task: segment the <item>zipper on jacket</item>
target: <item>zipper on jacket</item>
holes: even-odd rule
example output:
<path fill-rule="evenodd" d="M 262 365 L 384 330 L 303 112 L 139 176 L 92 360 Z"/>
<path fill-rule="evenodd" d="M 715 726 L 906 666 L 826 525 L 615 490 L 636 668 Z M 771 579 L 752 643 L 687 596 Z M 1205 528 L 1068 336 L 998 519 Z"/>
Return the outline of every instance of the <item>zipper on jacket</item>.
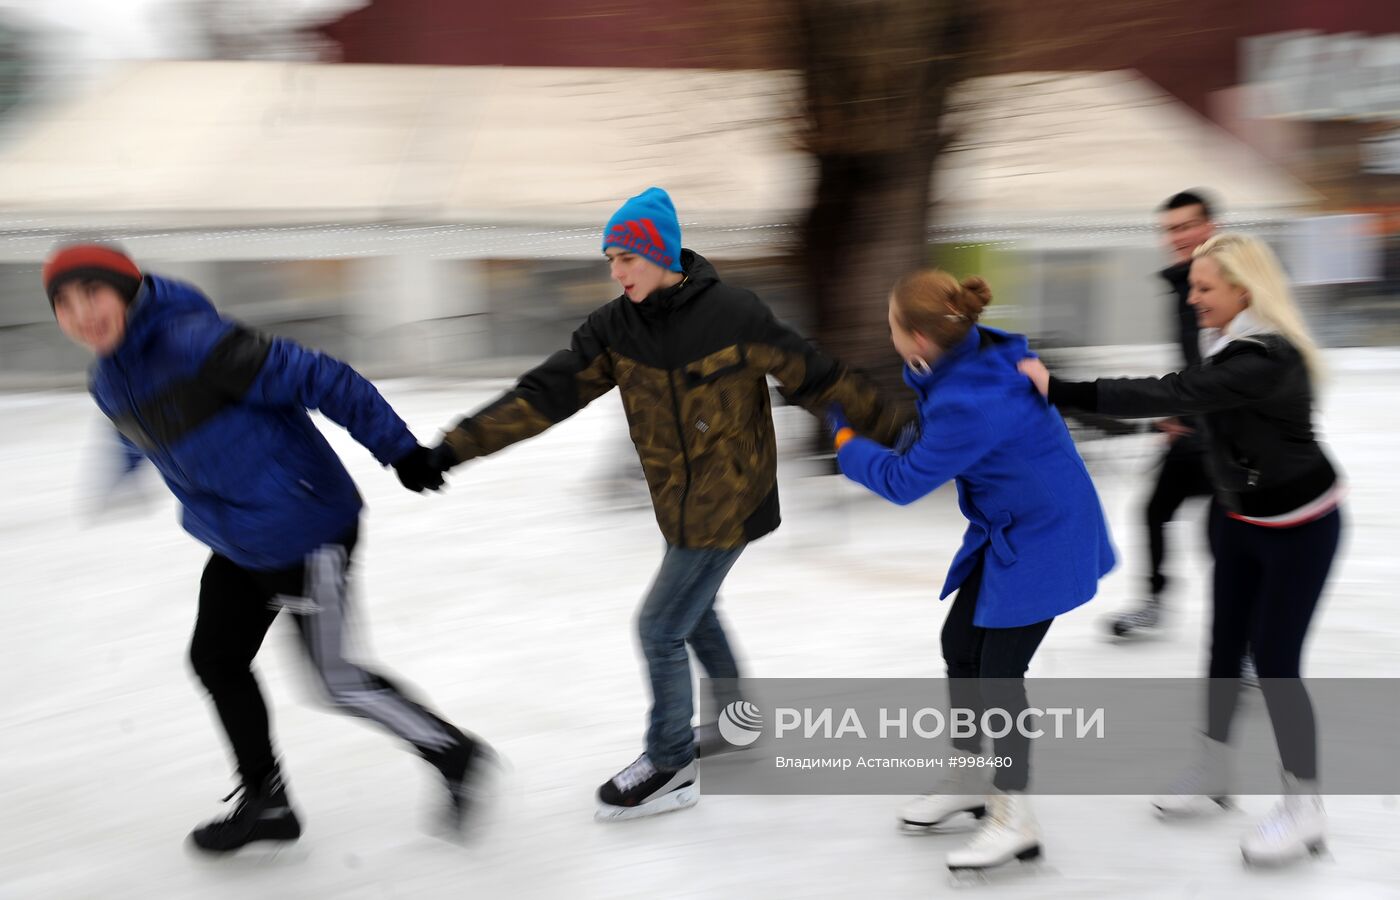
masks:
<path fill-rule="evenodd" d="M 685 504 L 692 478 L 690 463 L 684 435 L 684 429 L 681 417 L 681 409 L 675 383 L 676 373 L 674 369 L 668 367 L 668 384 L 670 388 L 675 423 L 685 471 L 685 483 L 683 487 L 679 505 L 679 533 L 678 537 L 680 546 L 685 547 Z"/>
<path fill-rule="evenodd" d="M 193 487 L 188 477 L 176 460 L 172 449 L 157 441 L 146 422 L 142 418 L 131 387 L 131 381 L 127 369 L 120 364 L 114 355 L 111 359 L 113 365 L 121 375 L 124 391 L 127 397 L 132 416 L 154 449 L 159 451 L 169 466 L 179 477 L 182 483 L 188 487 Z"/>

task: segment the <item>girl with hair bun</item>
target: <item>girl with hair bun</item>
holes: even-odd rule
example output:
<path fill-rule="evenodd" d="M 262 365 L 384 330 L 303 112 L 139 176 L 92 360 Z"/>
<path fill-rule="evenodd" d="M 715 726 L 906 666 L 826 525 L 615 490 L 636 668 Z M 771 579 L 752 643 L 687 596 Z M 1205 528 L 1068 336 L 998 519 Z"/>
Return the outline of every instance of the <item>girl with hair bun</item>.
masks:
<path fill-rule="evenodd" d="M 898 505 L 910 504 L 951 479 L 956 485 L 960 507 L 970 523 L 942 587 L 941 598 L 957 592 L 943 625 L 941 639 L 955 709 L 1003 709 L 1015 719 L 1027 707 L 1023 676 L 1054 618 L 1089 601 L 1116 560 L 1098 496 L 1060 415 L 1029 387 L 1016 366 L 1031 355 L 1025 337 L 977 324 L 993 294 L 982 277 L 958 280 L 945 271 L 930 268 L 906 276 L 893 288 L 888 313 L 893 346 L 905 362 L 904 379 L 917 396 L 920 432 L 909 447 L 893 450 L 853 432 L 836 409 L 829 418 L 842 473 Z M 1010 761 L 989 778 L 980 735 L 954 739 L 948 774 L 930 794 L 908 802 L 899 813 L 904 827 L 936 830 L 968 812 L 982 819 L 982 826 L 968 844 L 947 856 L 949 869 L 981 869 L 1040 856 L 1039 831 L 1024 795 L 1029 780 L 1029 739 L 1016 728 L 994 742 L 994 756 Z"/>

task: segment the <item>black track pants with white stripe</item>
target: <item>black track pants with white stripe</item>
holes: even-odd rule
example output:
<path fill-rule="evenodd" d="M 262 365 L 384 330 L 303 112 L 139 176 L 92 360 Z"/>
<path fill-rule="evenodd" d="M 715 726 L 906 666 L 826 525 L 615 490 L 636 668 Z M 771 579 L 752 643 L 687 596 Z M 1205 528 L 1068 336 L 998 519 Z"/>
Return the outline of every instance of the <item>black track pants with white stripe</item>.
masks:
<path fill-rule="evenodd" d="M 275 766 L 266 705 L 251 665 L 273 621 L 284 608 L 295 620 L 301 644 L 331 705 L 349 714 L 373 720 L 413 746 L 424 757 L 431 760 L 460 740 L 462 732 L 414 700 L 388 679 L 346 658 L 349 636 L 347 576 L 358 531 L 356 527 L 336 543 L 321 546 L 296 567 L 274 572 L 252 572 L 217 554 L 210 557 L 202 576 L 198 614 L 190 649 L 191 665 L 213 700 L 245 783 L 256 783 Z"/>

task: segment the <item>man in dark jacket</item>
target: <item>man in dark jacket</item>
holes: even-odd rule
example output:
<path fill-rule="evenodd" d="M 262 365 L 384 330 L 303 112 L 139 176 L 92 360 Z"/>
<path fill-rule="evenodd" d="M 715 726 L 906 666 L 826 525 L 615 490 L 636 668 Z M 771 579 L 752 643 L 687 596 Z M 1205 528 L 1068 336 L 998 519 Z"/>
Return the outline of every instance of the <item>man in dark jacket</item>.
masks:
<path fill-rule="evenodd" d="M 258 840 L 295 841 L 301 831 L 272 748 L 267 710 L 251 665 L 273 620 L 283 608 L 295 617 L 298 633 L 332 705 L 346 712 L 371 719 L 406 741 L 442 774 L 448 790 L 447 826 L 459 827 L 487 748 L 406 695 L 387 679 L 346 659 L 347 578 L 362 502 L 354 483 L 305 410 L 318 409 L 418 489 L 442 486 L 427 464 L 428 454 L 373 386 L 346 364 L 283 339 L 265 337 L 221 317 L 197 288 L 141 271 L 127 255 L 109 245 L 82 244 L 58 248 L 43 268 L 44 286 L 64 335 L 95 353 L 89 388 L 97 404 L 114 424 L 129 454 L 148 457 L 182 505 L 184 528 L 214 551 L 204 570 L 190 657 L 195 672 L 211 695 L 239 768 L 242 797 L 229 816 L 196 828 L 190 839 L 201 851 L 226 852 Z"/>
<path fill-rule="evenodd" d="M 1111 632 L 1118 637 L 1133 637 L 1154 631 L 1161 625 L 1162 603 L 1168 581 L 1163 569 L 1166 552 L 1165 529 L 1185 499 L 1211 494 L 1204 444 L 1197 430 L 1200 424 L 1189 418 L 1170 418 L 1155 424 L 1165 434 L 1169 444 L 1159 465 L 1156 484 L 1145 510 L 1150 559 L 1147 597 L 1138 605 L 1109 621 Z M 1195 312 L 1187 303 L 1192 252 L 1215 233 L 1213 204 L 1199 191 L 1183 191 L 1167 199 L 1159 209 L 1162 231 L 1174 263 L 1160 273 L 1174 296 L 1172 321 L 1185 366 L 1199 365 L 1202 358 Z"/>
<path fill-rule="evenodd" d="M 599 818 L 630 818 L 689 806 L 698 800 L 689 648 L 718 686 L 738 677 L 738 667 L 715 609 L 717 590 L 747 544 L 773 531 L 780 522 L 776 476 L 777 454 L 767 379 L 772 374 L 788 399 L 816 413 L 837 402 L 860 431 L 889 445 L 913 418 L 912 403 L 899 409 L 882 401 L 870 385 L 787 329 L 753 293 L 724 284 L 708 260 L 681 246 L 681 230 L 669 195 L 655 187 L 625 202 L 605 227 L 602 248 L 624 294 L 594 311 L 573 335 L 571 345 L 523 376 L 514 388 L 456 425 L 433 453 L 442 469 L 483 456 L 543 432 L 617 386 L 668 550 L 639 614 L 639 631 L 654 696 L 644 754 L 598 789 Z M 716 698 L 721 709 L 739 699 L 733 693 Z"/>

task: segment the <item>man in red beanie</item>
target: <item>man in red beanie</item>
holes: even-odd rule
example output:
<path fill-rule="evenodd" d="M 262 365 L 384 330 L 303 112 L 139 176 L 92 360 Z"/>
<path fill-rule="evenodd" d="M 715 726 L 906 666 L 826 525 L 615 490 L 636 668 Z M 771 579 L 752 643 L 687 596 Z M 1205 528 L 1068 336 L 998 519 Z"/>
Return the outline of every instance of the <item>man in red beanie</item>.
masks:
<path fill-rule="evenodd" d="M 251 665 L 272 622 L 283 608 L 293 615 L 304 648 L 333 706 L 372 720 L 405 741 L 440 773 L 447 790 L 445 825 L 458 831 L 491 754 L 484 742 L 465 734 L 409 696 L 387 678 L 347 660 L 347 580 L 363 503 L 348 473 L 305 411 L 318 408 L 417 490 L 440 488 L 442 480 L 427 463 L 428 454 L 372 384 L 342 362 L 283 339 L 258 334 L 220 316 L 196 287 L 141 271 L 126 254 L 108 245 L 82 244 L 59 248 L 43 267 L 44 286 L 63 334 L 95 353 L 89 390 L 130 451 L 150 459 L 183 507 L 183 526 L 213 551 L 203 573 L 190 657 L 195 672 L 211 696 L 237 762 L 242 797 L 229 815 L 195 829 L 190 840 L 204 852 L 228 852 L 255 841 L 290 842 L 302 832 L 272 747 L 267 709 Z"/>

